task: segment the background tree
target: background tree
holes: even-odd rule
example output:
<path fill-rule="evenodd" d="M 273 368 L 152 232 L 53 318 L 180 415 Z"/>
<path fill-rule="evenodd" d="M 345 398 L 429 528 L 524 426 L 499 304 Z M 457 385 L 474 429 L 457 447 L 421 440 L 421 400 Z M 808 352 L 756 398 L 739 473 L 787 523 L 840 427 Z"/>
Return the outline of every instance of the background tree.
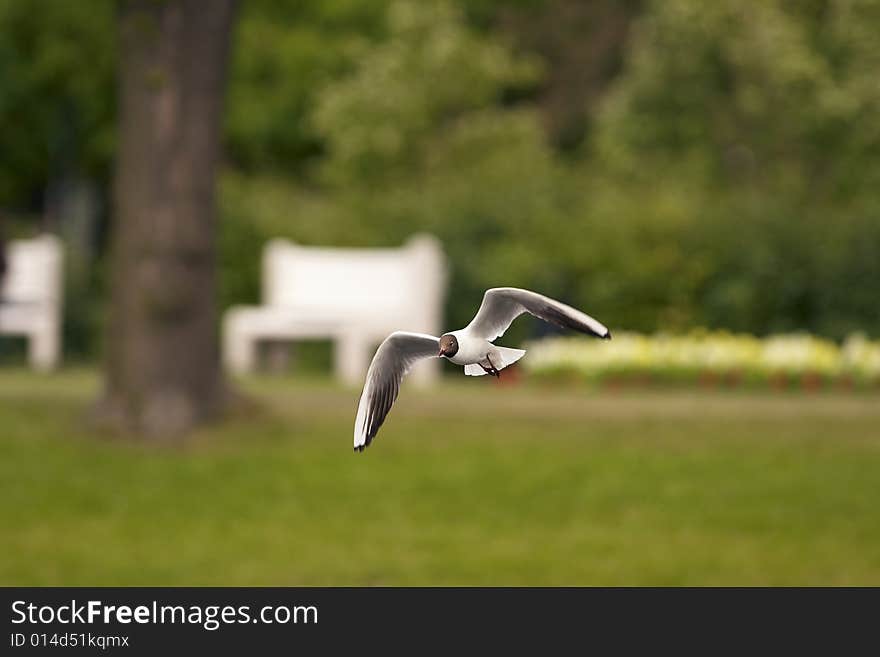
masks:
<path fill-rule="evenodd" d="M 809 0 L 801 3 L 676 0 L 246 0 L 236 21 L 219 188 L 219 307 L 259 301 L 259 258 L 265 240 L 281 235 L 305 244 L 391 245 L 422 229 L 442 237 L 454 271 L 447 315 L 451 323 L 464 322 L 482 288 L 500 282 L 538 286 L 632 329 L 679 331 L 702 325 L 760 333 L 807 330 L 838 339 L 854 331 L 880 332 L 875 292 L 880 275 L 880 93 L 876 73 L 880 64 L 880 0 Z M 82 260 L 81 275 L 66 275 L 65 354 L 90 360 L 101 351 L 100 328 L 108 303 L 107 235 L 110 180 L 117 156 L 113 72 L 128 43 L 113 38 L 116 1 L 11 0 L 0 5 L 0 205 L 10 238 L 48 224 L 68 244 L 68 263 Z M 66 198 L 79 180 L 101 197 L 85 232 Z M 79 253 L 90 238 L 91 252 Z"/>
<path fill-rule="evenodd" d="M 120 55 L 119 86 L 119 138 L 114 195 L 111 316 L 108 342 L 105 410 L 114 421 L 130 429 L 152 435 L 177 434 L 218 413 L 224 394 L 218 359 L 215 236 L 215 176 L 220 153 L 220 129 L 234 0 L 215 0 L 209 4 L 196 0 L 177 0 L 161 3 L 131 0 L 122 5 L 119 18 Z"/>
<path fill-rule="evenodd" d="M 624 70 L 601 105 L 589 159 L 593 181 L 590 204 L 594 220 L 613 229 L 598 231 L 603 252 L 594 260 L 604 266 L 583 290 L 633 326 L 680 329 L 697 324 L 763 333 L 805 329 L 838 338 L 857 330 L 877 331 L 874 291 L 880 278 L 880 177 L 876 163 L 880 150 L 880 85 L 875 83 L 880 54 L 880 2 L 873 0 L 805 3 L 671 0 L 649 3 L 634 26 Z M 627 300 L 639 298 L 638 310 Z"/>

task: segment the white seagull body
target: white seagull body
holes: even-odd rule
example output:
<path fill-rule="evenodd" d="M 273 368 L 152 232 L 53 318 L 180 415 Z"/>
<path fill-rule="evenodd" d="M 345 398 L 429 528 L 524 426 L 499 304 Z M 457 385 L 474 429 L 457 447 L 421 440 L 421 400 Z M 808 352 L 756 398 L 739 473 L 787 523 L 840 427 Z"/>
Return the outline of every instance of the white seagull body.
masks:
<path fill-rule="evenodd" d="M 354 451 L 362 451 L 372 442 L 398 395 L 401 381 L 414 363 L 421 359 L 443 357 L 456 364 L 464 366 L 464 374 L 475 376 L 487 374 L 498 376 L 499 371 L 520 359 L 526 352 L 522 350 L 496 346 L 491 342 L 503 335 L 514 319 L 526 312 L 550 323 L 605 339 L 611 339 L 610 331 L 597 320 L 565 304 L 534 292 L 516 288 L 493 288 L 486 291 L 481 305 L 474 319 L 465 328 L 436 337 L 431 335 L 397 331 L 386 338 L 376 352 L 368 370 L 365 384 L 359 403 L 354 430 Z"/>

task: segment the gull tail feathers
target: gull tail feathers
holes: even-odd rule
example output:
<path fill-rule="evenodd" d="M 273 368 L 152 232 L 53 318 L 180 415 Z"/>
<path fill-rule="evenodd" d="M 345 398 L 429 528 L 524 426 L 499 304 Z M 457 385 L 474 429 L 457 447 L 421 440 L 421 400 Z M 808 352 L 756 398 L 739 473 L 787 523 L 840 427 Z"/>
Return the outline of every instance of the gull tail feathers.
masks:
<path fill-rule="evenodd" d="M 482 376 L 486 374 L 485 370 L 478 364 L 470 364 L 464 366 L 464 371 L 465 375 L 472 376 Z"/>
<path fill-rule="evenodd" d="M 520 359 L 526 354 L 526 350 L 495 346 L 495 347 L 502 361 L 499 363 L 493 361 L 493 363 L 498 370 L 500 370 L 514 363 Z"/>

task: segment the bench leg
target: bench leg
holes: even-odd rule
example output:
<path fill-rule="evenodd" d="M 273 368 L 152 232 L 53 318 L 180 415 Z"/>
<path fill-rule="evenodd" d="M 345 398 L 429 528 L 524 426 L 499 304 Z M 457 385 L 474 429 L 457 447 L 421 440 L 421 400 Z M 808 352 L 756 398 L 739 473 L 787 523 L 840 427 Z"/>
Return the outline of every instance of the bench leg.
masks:
<path fill-rule="evenodd" d="M 234 324 L 228 324 L 224 332 L 223 357 L 226 367 L 234 374 L 244 374 L 254 371 L 257 358 L 257 341 L 253 336 L 244 331 L 238 331 Z"/>
<path fill-rule="evenodd" d="M 417 362 L 413 367 L 409 377 L 416 385 L 423 386 L 429 385 L 437 381 L 440 373 L 440 369 L 442 365 L 441 359 L 433 358 Z"/>
<path fill-rule="evenodd" d="M 334 365 L 336 376 L 347 385 L 357 386 L 363 384 L 365 375 L 372 355 L 369 349 L 369 343 L 363 336 L 356 334 L 347 334 L 336 339 L 334 350 Z"/>
<path fill-rule="evenodd" d="M 60 354 L 60 327 L 50 322 L 30 334 L 28 345 L 28 356 L 30 365 L 35 369 L 43 371 L 50 370 L 57 366 Z"/>

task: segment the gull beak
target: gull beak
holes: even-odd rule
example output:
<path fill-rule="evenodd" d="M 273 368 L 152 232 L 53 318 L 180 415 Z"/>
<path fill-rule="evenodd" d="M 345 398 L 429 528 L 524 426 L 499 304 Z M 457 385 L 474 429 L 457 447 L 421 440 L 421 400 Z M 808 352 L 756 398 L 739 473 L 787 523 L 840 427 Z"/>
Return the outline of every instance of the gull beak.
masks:
<path fill-rule="evenodd" d="M 446 355 L 446 354 L 445 350 L 441 349 L 440 350 L 438 356 L 438 357 L 442 357 Z"/>

